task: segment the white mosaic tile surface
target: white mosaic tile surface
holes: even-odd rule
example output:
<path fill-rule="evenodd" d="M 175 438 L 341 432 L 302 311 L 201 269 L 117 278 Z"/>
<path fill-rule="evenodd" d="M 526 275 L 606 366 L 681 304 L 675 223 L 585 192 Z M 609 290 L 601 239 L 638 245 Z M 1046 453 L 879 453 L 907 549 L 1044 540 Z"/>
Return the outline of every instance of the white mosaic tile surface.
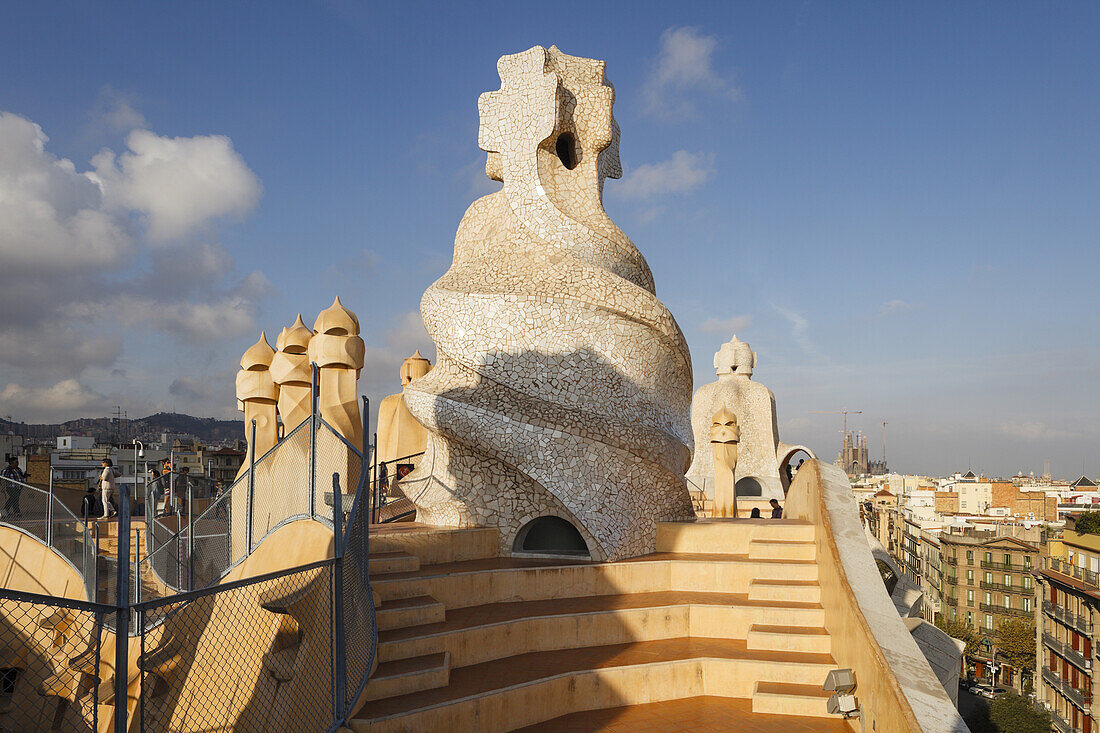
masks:
<path fill-rule="evenodd" d="M 672 315 L 655 296 L 652 276 L 643 256 L 602 209 L 603 180 L 621 176 L 617 127 L 612 112 L 615 91 L 604 78 L 604 63 L 538 47 L 498 60 L 501 89 L 481 95 L 479 145 L 488 152 L 486 173 L 504 184 L 502 190 L 473 202 L 458 228 L 452 266 L 423 296 L 420 313 L 440 355 L 435 369 L 405 389 L 409 411 L 429 430 L 428 453 L 402 486 L 418 507 L 418 521 L 449 526 L 500 526 L 503 550 L 509 551 L 517 531 L 531 519 L 552 513 L 576 525 L 596 559 L 620 559 L 654 550 L 656 521 L 693 517 L 683 475 L 690 461 L 692 439 L 688 417 L 693 378 L 687 344 Z"/>

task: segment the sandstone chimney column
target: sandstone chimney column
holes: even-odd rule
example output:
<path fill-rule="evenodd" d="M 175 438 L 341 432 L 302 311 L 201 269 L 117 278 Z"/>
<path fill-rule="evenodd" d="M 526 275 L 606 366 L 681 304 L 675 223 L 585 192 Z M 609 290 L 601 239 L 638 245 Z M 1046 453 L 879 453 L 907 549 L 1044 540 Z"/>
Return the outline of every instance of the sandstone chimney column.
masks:
<path fill-rule="evenodd" d="M 714 509 L 713 516 L 720 518 L 737 518 L 737 510 L 735 472 L 740 434 L 736 416 L 723 405 L 713 418 L 710 430 L 710 440 L 712 451 L 715 476 Z"/>

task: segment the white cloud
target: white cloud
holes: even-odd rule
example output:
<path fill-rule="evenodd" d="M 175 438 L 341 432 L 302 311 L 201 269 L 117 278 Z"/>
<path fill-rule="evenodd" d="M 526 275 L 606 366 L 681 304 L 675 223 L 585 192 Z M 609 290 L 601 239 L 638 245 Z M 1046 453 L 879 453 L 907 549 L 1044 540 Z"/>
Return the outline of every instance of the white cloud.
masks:
<path fill-rule="evenodd" d="M 690 98 L 692 94 L 734 100 L 741 98 L 740 92 L 731 80 L 719 73 L 714 66 L 714 54 L 719 42 L 715 36 L 702 34 L 698 29 L 689 27 L 671 27 L 662 32 L 658 54 L 650 74 L 644 84 L 642 92 L 647 111 L 658 116 L 671 117 L 690 117 L 696 115 L 695 102 Z"/>
<path fill-rule="evenodd" d="M 0 311 L 0 367 L 5 367 L 5 409 L 22 412 L 22 419 L 50 419 L 52 406 L 92 409 L 98 394 L 81 386 L 82 374 L 91 368 L 110 380 L 124 379 L 113 372 L 132 332 L 137 339 L 156 329 L 194 341 L 229 340 L 254 329 L 256 303 L 273 289 L 259 270 L 240 277 L 230 253 L 210 238 L 209 224 L 220 216 L 244 214 L 254 206 L 261 189 L 258 181 L 225 137 L 164 138 L 142 129 L 130 133 L 128 149 L 116 158 L 109 150 L 98 154 L 94 171 L 80 171 L 72 161 L 51 154 L 47 136 L 38 124 L 14 113 L 0 112 Z M 129 101 L 109 90 L 102 95 L 99 114 L 121 127 L 145 123 Z M 168 369 L 179 355 L 169 350 L 163 354 Z M 141 399 L 119 388 L 131 400 Z"/>
<path fill-rule="evenodd" d="M 623 181 L 608 190 L 619 198 L 643 200 L 666 195 L 687 193 L 697 188 L 707 181 L 714 173 L 714 164 L 713 155 L 704 153 L 692 153 L 682 150 L 674 152 L 670 159 L 661 162 L 642 165 L 629 172 Z"/>
<path fill-rule="evenodd" d="M 127 138 L 128 151 L 116 156 L 112 151 L 103 150 L 91 160 L 95 170 L 94 178 L 101 184 L 107 205 L 120 209 L 142 212 L 147 216 L 149 237 L 156 242 L 183 237 L 214 219 L 226 216 L 243 216 L 257 205 L 261 192 L 260 182 L 233 147 L 228 137 L 218 135 L 172 138 L 159 136 L 147 130 L 134 130 Z"/>
<path fill-rule="evenodd" d="M 881 304 L 877 312 L 879 317 L 885 317 L 906 312 L 916 309 L 917 305 L 898 299 L 894 299 Z"/>
<path fill-rule="evenodd" d="M 1005 421 L 996 426 L 996 431 L 1008 437 L 1032 441 L 1037 440 L 1048 440 L 1079 437 L 1076 433 L 1047 426 L 1044 422 L 1021 420 L 1019 421 Z"/>
<path fill-rule="evenodd" d="M 134 97 L 109 85 L 105 85 L 101 88 L 96 101 L 90 113 L 93 131 L 111 133 L 127 132 L 140 128 L 148 128 L 149 124 L 144 115 L 137 109 Z"/>
<path fill-rule="evenodd" d="M 700 325 L 699 329 L 704 332 L 723 336 L 727 336 L 746 329 L 752 324 L 752 316 L 734 316 L 725 319 L 709 318 Z"/>
<path fill-rule="evenodd" d="M 75 379 L 65 379 L 49 387 L 33 388 L 14 383 L 8 383 L 0 392 L 0 403 L 5 411 L 14 414 L 32 412 L 38 419 L 51 420 L 65 420 L 77 417 L 104 414 L 109 405 L 107 398 L 81 384 Z"/>

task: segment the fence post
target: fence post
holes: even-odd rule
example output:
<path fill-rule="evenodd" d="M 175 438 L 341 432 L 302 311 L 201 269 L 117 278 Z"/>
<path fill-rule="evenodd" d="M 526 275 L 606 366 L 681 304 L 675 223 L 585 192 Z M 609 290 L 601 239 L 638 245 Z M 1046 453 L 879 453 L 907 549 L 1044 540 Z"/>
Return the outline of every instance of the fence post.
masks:
<path fill-rule="evenodd" d="M 188 482 L 187 490 L 188 494 L 188 522 L 187 547 L 188 569 L 188 590 L 194 590 L 193 575 L 194 559 L 193 555 L 194 545 L 194 520 L 192 507 L 193 503 L 194 494 L 191 482 Z"/>
<path fill-rule="evenodd" d="M 246 499 L 246 546 L 243 557 L 250 554 L 252 547 L 253 521 L 254 481 L 255 455 L 256 421 L 252 419 L 250 430 L 249 453 L 250 451 L 249 462 L 250 462 L 249 469 L 247 487 L 248 491 Z"/>
<path fill-rule="evenodd" d="M 54 495 L 53 492 L 53 469 L 51 466 L 49 474 L 49 486 L 47 507 L 46 516 L 46 544 L 52 547 L 52 540 L 53 524 L 52 520 Z"/>
<path fill-rule="evenodd" d="M 130 526 L 130 505 L 129 492 L 119 491 L 118 547 L 117 561 L 116 626 L 116 636 L 114 694 L 114 720 L 116 733 L 127 733 L 127 716 L 126 693 L 128 678 L 128 646 L 130 619 L 129 592 Z"/>
<path fill-rule="evenodd" d="M 333 583 L 333 597 L 334 641 L 333 648 L 334 710 L 336 722 L 343 723 L 346 711 L 345 689 L 346 685 L 346 672 L 344 628 L 343 581 L 343 558 L 344 554 L 342 522 L 343 518 L 343 502 L 338 473 L 333 473 L 333 522 L 334 544 Z"/>
<path fill-rule="evenodd" d="M 311 362 L 312 375 L 311 380 L 311 403 L 308 468 L 309 473 L 308 482 L 309 515 L 312 520 L 315 516 L 316 466 L 316 447 L 318 399 L 318 383 L 319 375 L 317 362 Z"/>
<path fill-rule="evenodd" d="M 377 432 L 373 434 L 374 442 L 374 456 L 372 464 L 372 480 L 374 488 L 372 494 L 374 498 L 374 512 L 373 523 L 377 524 L 380 520 L 380 511 L 382 500 L 380 478 L 379 449 Z"/>

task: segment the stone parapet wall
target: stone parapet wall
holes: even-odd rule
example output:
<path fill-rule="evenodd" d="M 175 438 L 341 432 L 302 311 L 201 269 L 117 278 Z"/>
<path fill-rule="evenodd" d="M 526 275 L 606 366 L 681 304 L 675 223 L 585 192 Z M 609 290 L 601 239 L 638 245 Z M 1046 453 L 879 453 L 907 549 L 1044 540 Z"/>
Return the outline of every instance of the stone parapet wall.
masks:
<path fill-rule="evenodd" d="M 968 733 L 968 729 L 911 635 L 886 592 L 859 519 L 858 510 L 846 476 L 839 468 L 815 460 L 804 463 L 788 493 L 784 517 L 809 521 L 817 526 L 816 542 L 822 605 L 825 609 L 825 625 L 833 639 L 833 654 L 839 667 L 854 669 L 857 685 L 855 693 L 861 707 L 864 729 L 885 733 Z"/>

